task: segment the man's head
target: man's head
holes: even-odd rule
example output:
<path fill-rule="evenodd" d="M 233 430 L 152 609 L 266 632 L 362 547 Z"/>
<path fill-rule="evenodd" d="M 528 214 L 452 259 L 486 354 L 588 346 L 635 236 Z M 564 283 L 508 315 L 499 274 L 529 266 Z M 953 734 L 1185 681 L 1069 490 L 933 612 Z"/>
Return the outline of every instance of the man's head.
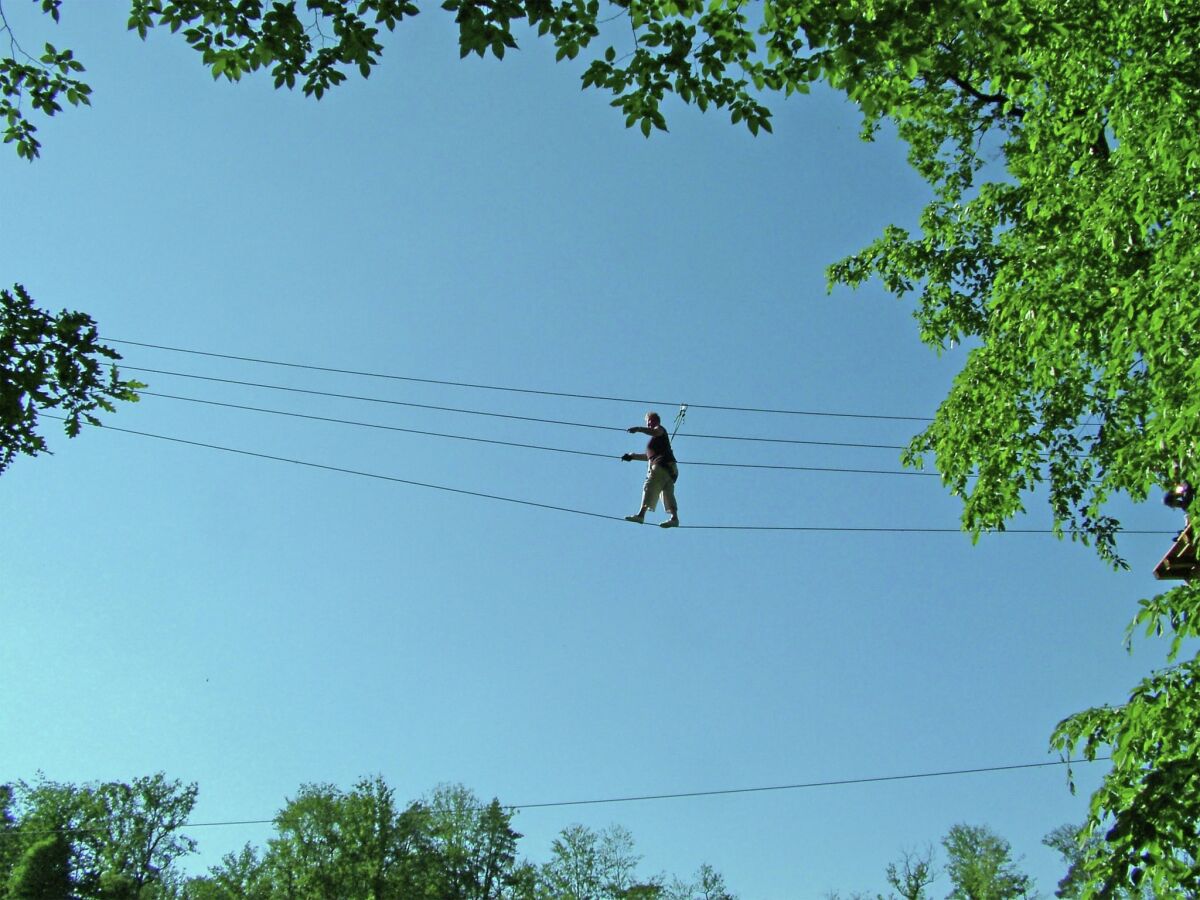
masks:
<path fill-rule="evenodd" d="M 660 426 L 661 421 L 660 417 L 657 412 L 651 411 L 646 414 L 646 420 L 647 426 L 652 428 Z"/>

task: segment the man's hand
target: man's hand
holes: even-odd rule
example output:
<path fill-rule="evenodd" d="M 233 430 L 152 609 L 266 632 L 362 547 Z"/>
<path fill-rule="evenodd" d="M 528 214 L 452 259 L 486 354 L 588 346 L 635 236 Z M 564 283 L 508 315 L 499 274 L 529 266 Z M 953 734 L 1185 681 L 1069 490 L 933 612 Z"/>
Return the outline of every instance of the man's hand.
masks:
<path fill-rule="evenodd" d="M 633 434 L 633 433 L 637 433 L 639 431 L 639 427 L 635 426 L 627 428 L 627 432 Z"/>
<path fill-rule="evenodd" d="M 621 456 L 622 461 L 632 461 L 634 454 L 626 453 Z"/>

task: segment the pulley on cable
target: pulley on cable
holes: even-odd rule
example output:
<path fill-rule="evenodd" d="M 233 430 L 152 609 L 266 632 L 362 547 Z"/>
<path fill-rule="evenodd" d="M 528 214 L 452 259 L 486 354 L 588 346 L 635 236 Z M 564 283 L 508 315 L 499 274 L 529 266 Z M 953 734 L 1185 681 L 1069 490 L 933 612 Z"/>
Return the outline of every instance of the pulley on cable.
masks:
<path fill-rule="evenodd" d="M 671 437 L 672 441 L 673 441 L 680 427 L 684 422 L 688 408 L 687 404 L 681 404 L 675 419 L 674 426 Z"/>

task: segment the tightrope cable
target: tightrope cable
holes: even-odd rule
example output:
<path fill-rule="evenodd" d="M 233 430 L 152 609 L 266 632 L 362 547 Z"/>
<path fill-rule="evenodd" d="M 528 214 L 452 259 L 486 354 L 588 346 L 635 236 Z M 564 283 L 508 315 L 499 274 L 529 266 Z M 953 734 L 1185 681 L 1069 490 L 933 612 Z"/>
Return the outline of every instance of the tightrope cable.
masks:
<path fill-rule="evenodd" d="M 625 523 L 623 517 L 509 497 L 325 464 L 130 429 L 104 425 L 99 430 L 117 432 L 235 454 L 429 489 L 600 519 Z M 890 527 L 856 526 L 819 526 L 733 525 L 683 525 L 678 528 L 692 530 L 756 531 L 831 533 L 893 533 L 966 534 L 961 528 L 902 526 Z M 1048 535 L 1056 533 L 1051 529 L 1007 528 L 991 533 Z M 1176 531 L 1131 529 L 1118 532 L 1127 535 L 1174 535 Z M 46 418 L 62 421 L 62 417 L 45 414 Z"/>

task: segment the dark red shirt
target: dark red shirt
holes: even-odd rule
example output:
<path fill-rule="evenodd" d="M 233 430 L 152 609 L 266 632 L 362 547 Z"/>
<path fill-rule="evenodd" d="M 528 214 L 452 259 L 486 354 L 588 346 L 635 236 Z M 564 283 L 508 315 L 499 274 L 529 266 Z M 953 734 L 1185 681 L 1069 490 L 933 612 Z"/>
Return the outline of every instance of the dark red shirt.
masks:
<path fill-rule="evenodd" d="M 652 435 L 646 449 L 647 458 L 650 465 L 675 462 L 669 439 L 666 433 L 658 435 Z"/>

